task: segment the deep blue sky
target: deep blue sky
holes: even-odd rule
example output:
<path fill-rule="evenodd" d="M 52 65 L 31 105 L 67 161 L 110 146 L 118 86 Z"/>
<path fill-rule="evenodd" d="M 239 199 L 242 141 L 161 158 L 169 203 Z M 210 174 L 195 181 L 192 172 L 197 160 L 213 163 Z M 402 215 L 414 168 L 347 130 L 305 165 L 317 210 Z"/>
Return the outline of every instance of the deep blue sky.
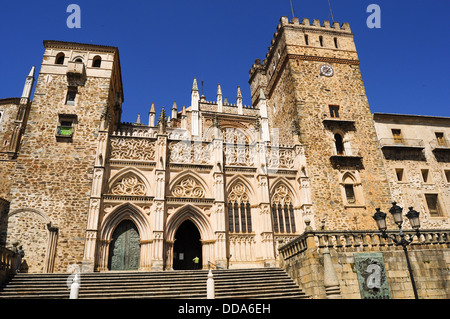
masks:
<path fill-rule="evenodd" d="M 48 0 L 44 1 L 2 1 L 0 9 L 0 36 L 2 43 L 0 54 L 0 98 L 20 96 L 26 76 L 32 65 L 41 66 L 43 50 L 42 40 L 56 40 L 118 46 L 120 54 L 125 98 L 122 121 L 134 122 L 138 112 L 145 123 L 150 105 L 155 102 L 158 113 L 163 104 L 169 110 L 176 99 L 179 108 L 190 105 L 190 90 L 194 76 L 204 83 L 204 92 L 207 100 L 215 100 L 217 84 L 221 83 L 223 92 L 230 102 L 235 103 L 237 85 L 241 86 L 245 105 L 251 104 L 248 71 L 256 58 L 264 58 L 281 16 L 292 17 L 289 0 L 266 1 L 262 0 L 218 0 L 166 1 L 144 0 L 112 1 Z M 449 74 L 450 36 L 450 1 L 446 0 L 331 0 L 335 21 L 349 22 L 354 33 L 364 80 L 372 112 L 449 116 L 450 86 Z M 327 0 L 292 0 L 296 17 L 331 21 Z M 382 29 L 368 29 L 366 7 L 372 3 L 380 4 L 382 16 Z M 81 7 L 81 29 L 70 29 L 66 26 L 67 6 L 73 2 Z"/>

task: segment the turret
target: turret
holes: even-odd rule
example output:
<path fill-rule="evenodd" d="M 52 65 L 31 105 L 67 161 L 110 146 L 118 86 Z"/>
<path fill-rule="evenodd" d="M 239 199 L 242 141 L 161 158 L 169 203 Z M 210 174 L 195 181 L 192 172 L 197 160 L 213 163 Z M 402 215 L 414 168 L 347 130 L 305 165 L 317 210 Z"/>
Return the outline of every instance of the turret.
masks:
<path fill-rule="evenodd" d="M 147 125 L 151 126 L 155 126 L 155 105 L 153 102 L 151 105 L 151 108 L 149 112 L 149 124 Z"/>
<path fill-rule="evenodd" d="M 223 112 L 223 107 L 222 92 L 220 84 L 218 84 L 217 93 L 217 103 L 218 107 L 217 111 L 219 112 Z"/>
<path fill-rule="evenodd" d="M 29 100 L 31 95 L 32 87 L 33 89 L 35 70 L 35 66 L 32 66 L 32 67 L 26 79 L 26 80 L 21 98 L 25 98 Z"/>
<path fill-rule="evenodd" d="M 191 92 L 191 106 L 192 110 L 196 110 L 197 111 L 199 110 L 198 106 L 199 98 L 199 92 L 196 78 L 194 78 L 194 79 Z"/>
<path fill-rule="evenodd" d="M 186 108 L 184 104 L 183 106 L 181 116 L 181 128 L 183 129 L 187 129 L 187 121 Z"/>
<path fill-rule="evenodd" d="M 193 84 L 191 92 L 191 122 L 192 132 L 191 132 L 193 136 L 198 136 L 202 133 L 200 133 L 200 128 L 199 109 L 199 94 L 197 82 L 196 78 L 194 78 Z"/>
<path fill-rule="evenodd" d="M 270 142 L 269 121 L 267 115 L 267 103 L 265 95 L 263 90 L 261 87 L 260 91 L 258 107 L 260 111 L 261 121 L 262 136 L 262 140 L 266 142 Z"/>
<path fill-rule="evenodd" d="M 172 107 L 172 119 L 177 119 L 177 105 L 175 100 Z"/>
<path fill-rule="evenodd" d="M 238 114 L 242 115 L 243 113 L 242 95 L 239 85 L 237 88 L 237 100 Z"/>

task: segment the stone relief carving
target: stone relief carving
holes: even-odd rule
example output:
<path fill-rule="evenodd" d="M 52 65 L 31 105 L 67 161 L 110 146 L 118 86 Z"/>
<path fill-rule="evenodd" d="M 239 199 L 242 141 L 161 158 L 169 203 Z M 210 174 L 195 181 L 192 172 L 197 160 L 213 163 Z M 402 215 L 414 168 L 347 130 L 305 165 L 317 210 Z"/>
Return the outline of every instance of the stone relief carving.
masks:
<path fill-rule="evenodd" d="M 284 149 L 272 148 L 267 150 L 268 167 L 271 168 L 285 168 L 290 169 L 294 168 L 294 151 L 292 150 Z"/>
<path fill-rule="evenodd" d="M 209 143 L 192 143 L 189 141 L 182 141 L 180 142 L 171 142 L 169 145 L 170 162 L 180 163 L 203 164 L 207 164 L 211 162 L 211 151 L 212 145 Z"/>
<path fill-rule="evenodd" d="M 142 161 L 155 161 L 155 142 L 151 140 L 147 139 L 127 138 L 111 138 L 111 159 L 141 160 Z"/>
<path fill-rule="evenodd" d="M 247 166 L 254 166 L 255 162 L 256 149 L 247 145 L 230 145 L 226 144 L 224 147 L 226 165 Z"/>
<path fill-rule="evenodd" d="M 144 184 L 135 176 L 131 175 L 132 176 L 127 176 L 123 178 L 119 181 L 114 184 L 111 188 L 111 193 L 115 195 L 125 195 L 144 196 L 146 192 L 146 188 Z"/>
<path fill-rule="evenodd" d="M 172 194 L 177 197 L 183 197 L 204 198 L 205 196 L 205 192 L 200 184 L 198 184 L 196 180 L 190 177 L 186 177 L 188 178 L 185 178 L 176 185 L 173 189 Z"/>

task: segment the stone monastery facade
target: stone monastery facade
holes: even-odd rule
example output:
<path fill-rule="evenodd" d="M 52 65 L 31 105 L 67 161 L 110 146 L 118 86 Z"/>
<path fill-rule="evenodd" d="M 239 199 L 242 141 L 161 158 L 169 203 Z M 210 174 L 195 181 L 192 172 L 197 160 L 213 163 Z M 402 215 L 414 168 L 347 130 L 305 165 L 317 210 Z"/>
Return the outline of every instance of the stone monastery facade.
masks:
<path fill-rule="evenodd" d="M 277 266 L 278 248 L 304 232 L 306 222 L 315 229 L 354 230 L 376 229 L 372 216 L 378 206 L 388 210 L 394 200 L 404 207 L 413 206 L 420 211 L 423 228 L 449 228 L 450 206 L 449 118 L 372 115 L 366 95 L 353 34 L 348 24 L 281 18 L 264 60 L 256 60 L 250 71 L 251 106 L 243 105 L 241 92 L 237 87 L 235 104 L 225 100 L 219 84 L 215 101 L 208 101 L 201 96 L 195 78 L 192 85 L 190 105 L 163 110 L 156 121 L 155 106 L 151 106 L 148 123 L 121 123 L 122 104 L 124 100 L 118 47 L 44 40 L 44 55 L 32 99 L 31 94 L 35 79 L 34 66 L 27 78 L 21 98 L 0 99 L 0 205 L 1 211 L 0 244 L 9 248 L 16 242 L 23 246 L 29 272 L 64 272 L 73 264 L 82 265 L 83 271 L 188 269 L 194 267 L 192 259 L 199 256 L 201 268 L 210 264 L 231 268 Z M 414 124 L 415 144 L 399 138 L 398 130 L 406 131 Z M 419 177 L 411 182 L 399 175 L 402 169 L 411 176 L 427 173 L 432 179 L 425 181 Z M 421 130 L 427 131 L 427 140 L 422 139 Z"/>

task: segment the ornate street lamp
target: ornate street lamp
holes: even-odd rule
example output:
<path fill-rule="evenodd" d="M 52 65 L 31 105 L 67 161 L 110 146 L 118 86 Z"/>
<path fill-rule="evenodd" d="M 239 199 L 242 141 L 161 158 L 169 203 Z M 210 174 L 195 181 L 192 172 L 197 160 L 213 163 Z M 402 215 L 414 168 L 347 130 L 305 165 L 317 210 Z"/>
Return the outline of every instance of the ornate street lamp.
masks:
<path fill-rule="evenodd" d="M 411 280 L 414 293 L 415 299 L 418 299 L 418 296 L 413 274 L 408 254 L 407 247 L 413 240 L 414 236 L 420 236 L 419 228 L 420 228 L 419 212 L 413 210 L 413 207 L 409 207 L 409 211 L 406 215 L 412 228 L 416 231 L 413 235 L 406 239 L 406 235 L 403 232 L 402 227 L 403 221 L 402 208 L 398 206 L 396 202 L 392 202 L 393 205 L 389 211 L 392 214 L 394 221 L 399 228 L 400 240 L 393 236 L 387 234 L 386 213 L 381 212 L 380 208 L 377 208 L 373 218 L 376 222 L 378 227 L 381 232 L 384 239 L 390 238 L 394 242 L 396 246 L 402 246 L 404 251 Z"/>

